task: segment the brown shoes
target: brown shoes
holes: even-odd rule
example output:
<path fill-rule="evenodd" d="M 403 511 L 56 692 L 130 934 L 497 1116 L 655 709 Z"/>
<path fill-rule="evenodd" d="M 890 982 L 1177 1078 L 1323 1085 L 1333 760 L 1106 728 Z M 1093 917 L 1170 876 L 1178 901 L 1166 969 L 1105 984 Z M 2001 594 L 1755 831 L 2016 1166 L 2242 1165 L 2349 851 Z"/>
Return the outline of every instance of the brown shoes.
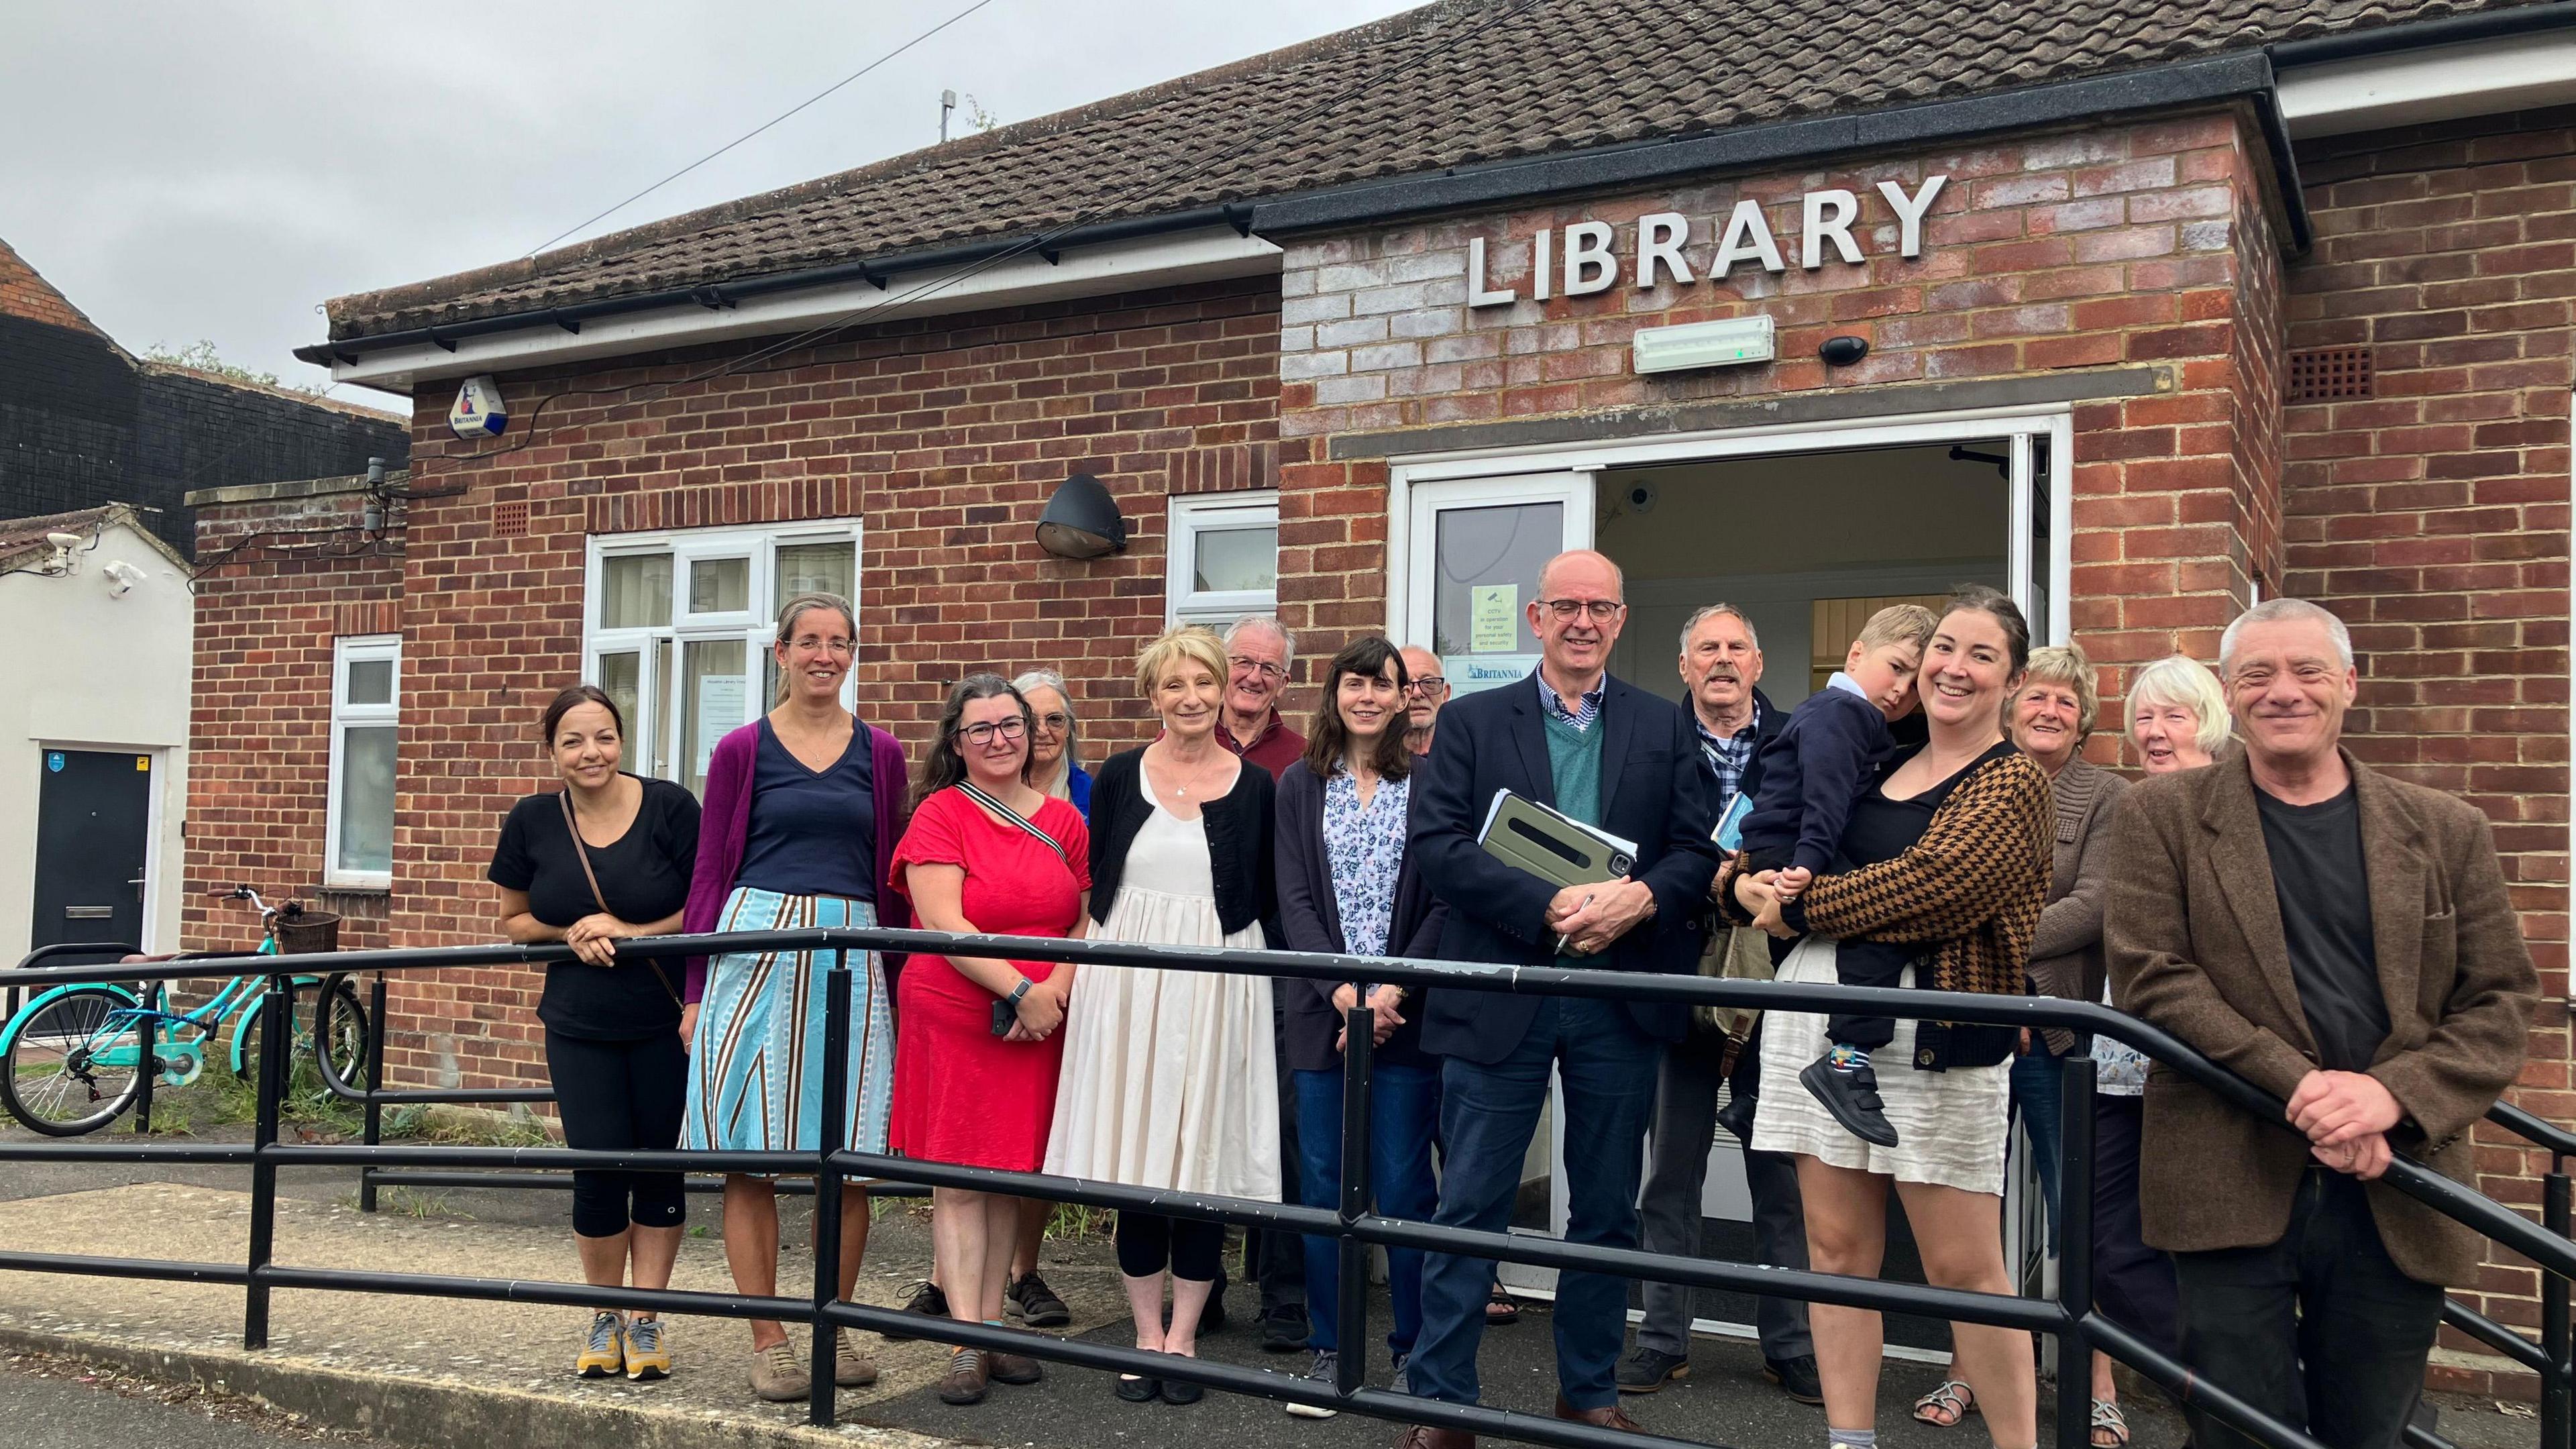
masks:
<path fill-rule="evenodd" d="M 943 1403 L 953 1406 L 967 1406 L 982 1402 L 988 1394 L 989 1366 L 986 1353 L 972 1348 L 953 1349 L 950 1366 L 937 1386 L 937 1395 Z"/>
<path fill-rule="evenodd" d="M 1415 1425 L 1408 1426 L 1396 1442 L 1395 1449 L 1475 1449 L 1476 1440 L 1472 1434 L 1459 1430 Z"/>
<path fill-rule="evenodd" d="M 835 1327 L 834 1379 L 836 1386 L 843 1388 L 867 1387 L 877 1382 L 879 1371 L 875 1363 L 855 1347 L 847 1329 Z"/>
<path fill-rule="evenodd" d="M 1585 1423 L 1611 1429 L 1630 1432 L 1643 1432 L 1642 1427 L 1625 1413 L 1616 1402 L 1598 1408 L 1585 1410 L 1575 1408 L 1560 1394 L 1554 1404 L 1554 1416 L 1558 1419 Z"/>

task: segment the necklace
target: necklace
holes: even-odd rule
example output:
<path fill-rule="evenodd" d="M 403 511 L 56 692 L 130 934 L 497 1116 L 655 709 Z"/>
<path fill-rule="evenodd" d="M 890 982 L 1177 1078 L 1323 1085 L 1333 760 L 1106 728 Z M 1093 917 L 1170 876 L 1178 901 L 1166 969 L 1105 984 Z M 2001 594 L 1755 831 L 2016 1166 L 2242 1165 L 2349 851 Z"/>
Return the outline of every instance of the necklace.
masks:
<path fill-rule="evenodd" d="M 1177 796 L 1185 801 L 1191 796 L 1193 785 L 1202 785 L 1211 773 L 1206 765 L 1200 765 L 1192 775 L 1182 775 L 1176 772 L 1173 777 L 1173 787 Z M 1214 763 L 1221 767 L 1226 763 L 1226 753 L 1220 750 Z"/>

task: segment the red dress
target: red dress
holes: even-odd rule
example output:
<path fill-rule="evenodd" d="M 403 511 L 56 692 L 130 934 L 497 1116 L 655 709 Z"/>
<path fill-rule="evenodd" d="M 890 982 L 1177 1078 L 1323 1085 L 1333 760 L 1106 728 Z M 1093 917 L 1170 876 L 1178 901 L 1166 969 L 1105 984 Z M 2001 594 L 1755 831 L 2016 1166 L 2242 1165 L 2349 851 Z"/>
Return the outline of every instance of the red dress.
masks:
<path fill-rule="evenodd" d="M 1064 1039 L 1061 1030 L 1042 1042 L 1010 1042 L 991 1034 L 992 1006 L 999 999 L 936 955 L 914 955 L 901 972 L 890 1150 L 917 1159 L 1032 1172 L 1042 1165 L 1054 1110 Z M 1087 827 L 1066 801 L 1049 797 L 1032 821 L 1063 847 L 1065 859 L 1018 827 L 998 823 L 961 792 L 950 788 L 933 795 L 916 810 L 896 851 L 892 875 L 900 883 L 909 864 L 950 864 L 965 868 L 961 905 L 965 918 L 984 933 L 1064 938 L 1077 925 L 1089 880 Z M 1057 963 L 1015 962 L 1031 981 L 1048 980 Z"/>

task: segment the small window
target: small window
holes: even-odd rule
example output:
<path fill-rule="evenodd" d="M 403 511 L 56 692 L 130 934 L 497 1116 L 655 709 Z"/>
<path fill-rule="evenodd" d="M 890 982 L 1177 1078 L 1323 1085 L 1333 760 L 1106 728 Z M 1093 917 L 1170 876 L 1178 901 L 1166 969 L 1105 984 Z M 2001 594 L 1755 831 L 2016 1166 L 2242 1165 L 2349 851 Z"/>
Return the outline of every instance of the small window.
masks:
<path fill-rule="evenodd" d="M 1170 506 L 1170 552 L 1167 576 L 1167 619 L 1173 623 L 1198 623 L 1220 628 L 1243 614 L 1275 612 L 1278 553 L 1277 495 L 1264 491 L 1172 499 Z"/>
<path fill-rule="evenodd" d="M 325 885 L 341 888 L 388 890 L 391 884 L 399 694 L 400 642 L 396 635 L 339 638 L 335 646 L 326 831 Z"/>

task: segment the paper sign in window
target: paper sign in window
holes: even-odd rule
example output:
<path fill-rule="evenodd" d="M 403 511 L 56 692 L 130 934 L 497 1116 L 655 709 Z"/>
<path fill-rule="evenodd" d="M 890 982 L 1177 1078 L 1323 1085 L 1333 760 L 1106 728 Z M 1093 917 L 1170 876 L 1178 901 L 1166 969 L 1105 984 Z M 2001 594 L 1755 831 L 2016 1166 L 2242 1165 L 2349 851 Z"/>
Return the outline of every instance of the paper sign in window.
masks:
<path fill-rule="evenodd" d="M 1517 644 L 1519 617 L 1517 584 L 1471 585 L 1471 652 L 1478 654 L 1511 652 Z"/>

